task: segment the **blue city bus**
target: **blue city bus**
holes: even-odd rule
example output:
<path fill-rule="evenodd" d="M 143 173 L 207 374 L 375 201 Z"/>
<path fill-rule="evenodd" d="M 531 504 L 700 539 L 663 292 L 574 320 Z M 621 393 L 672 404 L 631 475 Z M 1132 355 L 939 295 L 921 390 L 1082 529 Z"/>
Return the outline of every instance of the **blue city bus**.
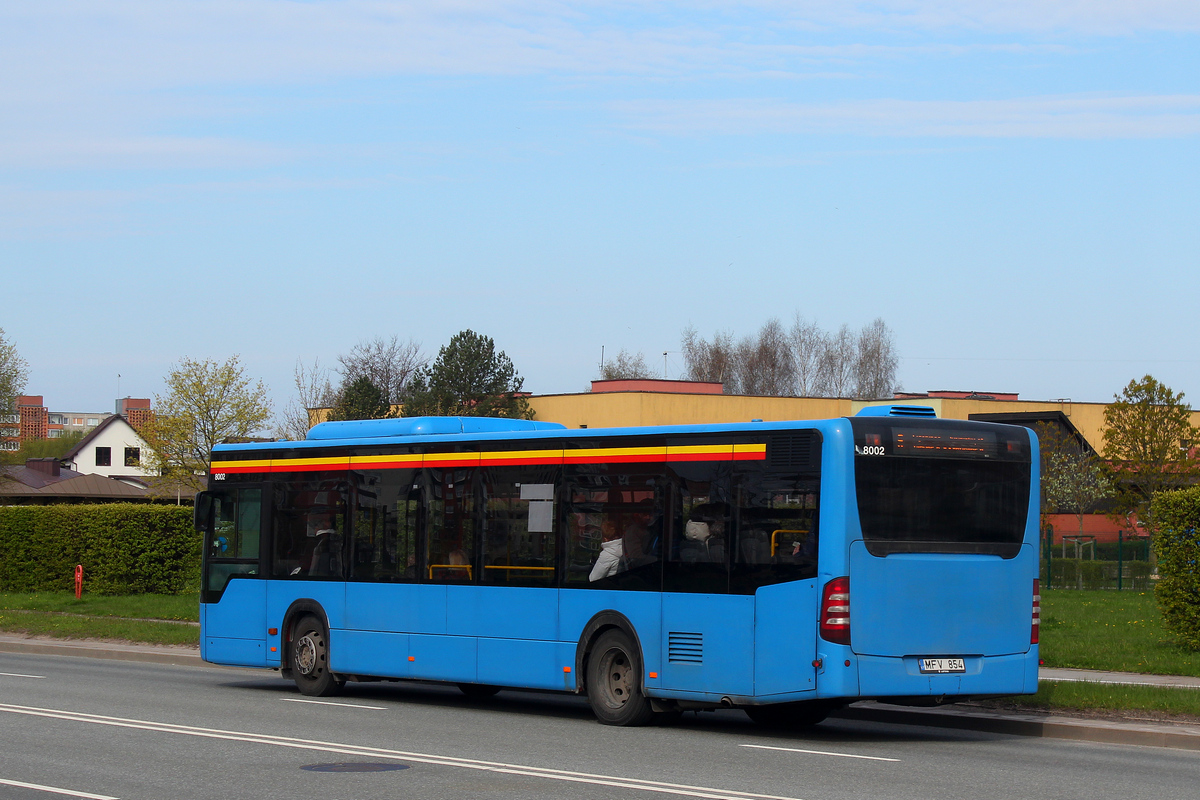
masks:
<path fill-rule="evenodd" d="M 814 724 L 842 705 L 865 698 L 914 705 L 1036 692 L 1038 667 L 1037 438 L 1024 427 L 942 419 L 923 406 L 875 406 L 849 419 L 571 430 L 555 423 L 491 418 L 428 417 L 321 423 L 302 441 L 219 445 L 213 450 L 209 489 L 197 496 L 196 523 L 204 538 L 200 654 L 208 662 L 276 669 L 308 695 L 333 695 L 348 681 L 405 680 L 447 682 L 474 696 L 509 688 L 585 693 L 599 721 L 633 726 L 691 709 L 740 708 L 763 724 Z"/>

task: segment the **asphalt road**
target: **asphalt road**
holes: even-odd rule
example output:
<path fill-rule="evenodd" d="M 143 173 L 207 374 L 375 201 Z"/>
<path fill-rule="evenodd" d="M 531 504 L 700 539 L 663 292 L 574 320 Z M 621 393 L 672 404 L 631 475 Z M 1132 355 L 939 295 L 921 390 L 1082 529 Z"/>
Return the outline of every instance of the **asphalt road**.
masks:
<path fill-rule="evenodd" d="M 469 700 L 452 688 L 404 684 L 351 684 L 345 696 L 313 702 L 272 672 L 172 666 L 4 653 L 0 657 L 0 798 L 119 798 L 123 800 L 183 800 L 221 798 L 319 798 L 323 800 L 592 798 L 693 798 L 839 800 L 851 798 L 984 800 L 988 798 L 1189 799 L 1200 796 L 1200 752 L 1145 747 L 1097 744 L 842 720 L 830 721 L 803 733 L 778 734 L 760 731 L 738 711 L 689 714 L 672 726 L 622 730 L 597 724 L 580 698 L 508 691 L 486 701 Z"/>

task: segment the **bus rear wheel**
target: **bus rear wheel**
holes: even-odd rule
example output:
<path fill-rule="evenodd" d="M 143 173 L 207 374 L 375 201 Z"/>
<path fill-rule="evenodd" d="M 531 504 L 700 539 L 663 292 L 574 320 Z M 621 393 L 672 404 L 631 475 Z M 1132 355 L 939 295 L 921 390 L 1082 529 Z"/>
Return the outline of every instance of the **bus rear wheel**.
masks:
<path fill-rule="evenodd" d="M 744 707 L 744 711 L 755 723 L 766 727 L 780 729 L 789 729 L 813 726 L 825 720 L 830 713 L 840 707 L 839 703 L 824 701 L 803 701 L 799 702 Z"/>
<path fill-rule="evenodd" d="M 622 726 L 641 726 L 651 721 L 654 716 L 650 703 L 641 690 L 642 665 L 639 652 L 624 633 L 611 629 L 601 635 L 590 652 L 587 664 L 586 685 L 589 702 L 598 720 L 604 724 Z"/>
<path fill-rule="evenodd" d="M 302 694 L 309 696 L 329 696 L 339 693 L 345 682 L 337 679 L 329 667 L 328 635 L 323 623 L 313 615 L 307 615 L 300 618 L 294 626 L 290 646 L 290 664 L 294 681 Z"/>

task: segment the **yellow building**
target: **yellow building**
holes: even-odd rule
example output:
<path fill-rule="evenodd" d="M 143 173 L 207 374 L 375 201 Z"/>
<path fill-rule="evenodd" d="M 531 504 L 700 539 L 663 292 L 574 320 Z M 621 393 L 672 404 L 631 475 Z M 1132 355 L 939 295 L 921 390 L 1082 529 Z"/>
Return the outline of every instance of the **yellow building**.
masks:
<path fill-rule="evenodd" d="M 688 391 L 687 381 L 639 381 L 596 381 L 589 393 L 532 396 L 528 399 L 537 419 L 564 423 L 568 428 L 745 422 L 755 420 L 819 419 L 850 416 L 869 405 L 916 405 L 932 407 L 940 418 L 969 419 L 1031 425 L 1039 421 L 1061 424 L 1078 432 L 1098 452 L 1103 450 L 1104 413 L 1108 404 L 1065 401 L 1019 401 L 1015 395 L 986 395 L 962 392 L 933 392 L 926 396 L 907 394 L 888 400 L 865 401 L 842 398 L 805 398 L 720 395 L 720 384 L 694 384 L 701 391 Z M 1193 424 L 1200 424 L 1200 412 L 1192 412 Z"/>
<path fill-rule="evenodd" d="M 1088 403 L 1066 400 L 1038 401 L 1018 400 L 1016 394 L 959 392 L 932 392 L 925 395 L 902 393 L 893 399 L 868 401 L 839 398 L 770 397 L 722 394 L 722 384 L 664 380 L 634 380 L 626 381 L 592 381 L 592 392 L 564 394 L 534 395 L 527 398 L 537 420 L 559 422 L 570 428 L 601 428 L 638 426 L 820 419 L 850 416 L 869 405 L 916 405 L 932 407 L 940 418 L 989 421 L 1029 425 L 1042 421 L 1061 426 L 1069 432 L 1077 432 L 1097 452 L 1102 452 L 1106 403 Z M 313 425 L 327 418 L 328 409 L 311 409 L 309 413 Z M 1200 411 L 1192 411 L 1192 423 L 1200 427 Z M 400 414 L 401 408 L 395 405 L 393 413 Z"/>

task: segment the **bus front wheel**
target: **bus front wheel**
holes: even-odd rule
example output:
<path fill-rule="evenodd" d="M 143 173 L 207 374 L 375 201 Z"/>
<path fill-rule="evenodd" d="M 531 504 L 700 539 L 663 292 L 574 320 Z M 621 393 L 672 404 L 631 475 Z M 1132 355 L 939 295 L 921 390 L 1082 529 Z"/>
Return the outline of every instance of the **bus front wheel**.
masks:
<path fill-rule="evenodd" d="M 587 696 L 595 715 L 601 723 L 620 726 L 638 726 L 647 724 L 655 716 L 650 703 L 641 690 L 642 667 L 638 651 L 625 634 L 614 629 L 601 634 L 588 656 L 586 679 Z"/>
<path fill-rule="evenodd" d="M 302 694 L 310 696 L 328 696 L 338 693 L 344 685 L 344 681 L 338 680 L 329 667 L 328 635 L 322 622 L 314 616 L 307 615 L 300 618 L 294 627 L 291 641 L 290 664 L 294 681 Z"/>

